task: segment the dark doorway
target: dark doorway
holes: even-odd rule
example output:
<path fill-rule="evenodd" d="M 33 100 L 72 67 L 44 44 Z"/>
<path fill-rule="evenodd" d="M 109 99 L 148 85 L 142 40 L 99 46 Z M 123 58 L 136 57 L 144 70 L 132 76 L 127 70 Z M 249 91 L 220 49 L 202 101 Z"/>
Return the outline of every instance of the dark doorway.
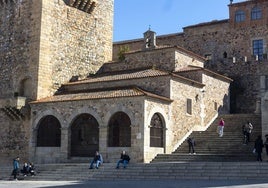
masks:
<path fill-rule="evenodd" d="M 116 112 L 111 118 L 109 122 L 108 144 L 109 147 L 130 147 L 131 145 L 131 126 L 130 128 L 131 122 L 129 116 L 123 112 Z"/>
<path fill-rule="evenodd" d="M 57 118 L 51 115 L 48 115 L 41 119 L 38 126 L 37 135 L 37 147 L 60 147 L 61 145 L 61 127 L 60 123 Z"/>
<path fill-rule="evenodd" d="M 95 152 L 95 151 L 99 150 L 99 125 L 97 121 L 92 115 L 88 114 L 81 114 L 76 118 L 71 126 L 71 156 L 74 157 L 90 157 L 94 156 Z"/>

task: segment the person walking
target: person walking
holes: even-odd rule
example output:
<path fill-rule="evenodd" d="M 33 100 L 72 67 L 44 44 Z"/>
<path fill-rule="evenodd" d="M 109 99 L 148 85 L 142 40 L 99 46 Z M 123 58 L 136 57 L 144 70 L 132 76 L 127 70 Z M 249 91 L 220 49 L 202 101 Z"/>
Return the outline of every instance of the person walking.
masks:
<path fill-rule="evenodd" d="M 247 145 L 249 141 L 250 143 L 250 136 L 252 132 L 253 128 L 253 125 L 248 121 L 245 128 L 246 130 L 246 143 Z"/>
<path fill-rule="evenodd" d="M 261 163 L 262 159 L 262 149 L 264 146 L 263 141 L 261 137 L 261 135 L 259 135 L 255 142 L 255 143 L 254 147 L 257 154 L 257 161 L 260 161 Z"/>
<path fill-rule="evenodd" d="M 196 154 L 195 152 L 194 145 L 195 147 L 195 142 L 194 138 L 189 137 L 187 140 L 189 148 L 189 154 L 193 154 L 191 153 Z"/>
<path fill-rule="evenodd" d="M 225 124 L 224 120 L 222 117 L 221 119 L 218 126 L 218 131 L 219 137 L 222 137 L 223 136 L 223 132 Z"/>
<path fill-rule="evenodd" d="M 19 162 L 20 158 L 18 157 L 14 159 L 13 162 L 13 169 L 12 174 L 14 178 L 14 180 L 17 180 L 17 175 L 19 174 L 19 170 L 20 166 L 19 168 Z"/>

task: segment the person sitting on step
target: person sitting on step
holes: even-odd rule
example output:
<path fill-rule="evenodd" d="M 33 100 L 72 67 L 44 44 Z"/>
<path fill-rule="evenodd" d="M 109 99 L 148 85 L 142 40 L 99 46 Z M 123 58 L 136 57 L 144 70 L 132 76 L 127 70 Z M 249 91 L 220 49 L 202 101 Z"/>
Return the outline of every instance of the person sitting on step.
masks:
<path fill-rule="evenodd" d="M 100 164 L 104 161 L 103 160 L 101 155 L 97 150 L 95 154 L 95 155 L 92 161 L 91 161 L 89 169 L 93 169 L 94 162 L 95 164 L 96 162 L 96 169 L 98 169 Z"/>
<path fill-rule="evenodd" d="M 116 169 L 120 169 L 119 168 L 120 163 L 122 163 L 124 168 L 126 168 L 127 164 L 129 163 L 130 159 L 129 155 L 127 155 L 125 151 L 122 151 L 120 159 L 117 163 Z"/>

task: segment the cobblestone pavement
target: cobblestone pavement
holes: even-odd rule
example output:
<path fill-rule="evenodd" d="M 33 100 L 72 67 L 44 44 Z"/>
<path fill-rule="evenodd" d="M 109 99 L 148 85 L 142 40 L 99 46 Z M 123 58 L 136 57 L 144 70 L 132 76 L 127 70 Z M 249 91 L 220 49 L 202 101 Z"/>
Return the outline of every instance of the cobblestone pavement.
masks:
<path fill-rule="evenodd" d="M 158 180 L 148 181 L 150 180 L 123 181 L 117 180 L 119 181 L 85 181 L 81 182 L 65 181 L 0 181 L 0 188 L 32 188 L 56 187 L 57 188 L 99 188 L 116 188 L 120 187 L 135 188 L 268 188 L 268 180 L 264 181 L 258 180 Z"/>

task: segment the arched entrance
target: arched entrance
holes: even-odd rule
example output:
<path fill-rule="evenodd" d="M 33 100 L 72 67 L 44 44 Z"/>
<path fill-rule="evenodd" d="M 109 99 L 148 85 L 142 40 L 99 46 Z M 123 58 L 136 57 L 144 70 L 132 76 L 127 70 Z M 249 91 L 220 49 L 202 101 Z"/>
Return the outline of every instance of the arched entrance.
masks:
<path fill-rule="evenodd" d="M 61 125 L 58 119 L 55 117 L 51 115 L 49 115 L 44 117 L 43 117 L 38 124 L 37 137 L 37 147 L 60 147 L 61 145 Z"/>
<path fill-rule="evenodd" d="M 88 114 L 81 114 L 74 120 L 71 126 L 71 156 L 74 157 L 89 157 L 94 156 L 95 152 L 95 151 L 99 150 L 99 125 L 97 121 L 92 115 Z"/>
<path fill-rule="evenodd" d="M 116 112 L 111 118 L 109 122 L 108 142 L 108 146 L 111 147 L 130 147 L 131 145 L 131 121 L 129 117 L 126 113 L 122 112 Z"/>

